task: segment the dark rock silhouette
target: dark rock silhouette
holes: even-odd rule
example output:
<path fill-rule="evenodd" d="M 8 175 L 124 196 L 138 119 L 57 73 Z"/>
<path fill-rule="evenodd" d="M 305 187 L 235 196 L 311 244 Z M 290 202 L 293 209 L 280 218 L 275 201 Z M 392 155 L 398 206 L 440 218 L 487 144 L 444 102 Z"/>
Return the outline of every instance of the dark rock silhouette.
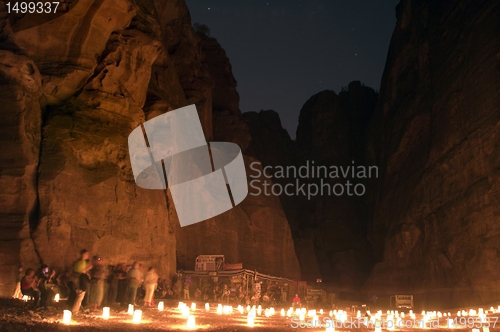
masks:
<path fill-rule="evenodd" d="M 292 141 L 286 131 L 282 127 L 277 113 L 269 111 L 243 113 L 243 117 L 250 129 L 252 140 L 248 150 L 266 166 L 284 166 L 293 165 L 297 168 L 307 164 L 321 166 L 350 166 L 354 160 L 357 165 L 365 165 L 364 148 L 366 144 L 366 133 L 370 118 L 376 105 L 377 93 L 372 89 L 364 86 L 358 81 L 353 81 L 338 94 L 332 91 L 323 91 L 311 97 L 303 106 L 300 115 L 296 142 Z M 336 292 L 354 293 L 362 286 L 369 274 L 374 263 L 371 248 L 366 238 L 367 210 L 363 197 L 353 197 L 329 195 L 317 195 L 310 198 L 300 195 L 288 196 L 282 194 L 280 198 L 292 230 L 296 250 L 301 266 L 303 279 L 313 283 L 319 278 L 323 280 L 324 286 Z M 288 183 L 295 185 L 296 178 L 275 178 L 274 182 L 284 185 Z M 321 184 L 318 178 L 300 178 L 299 184 Z M 324 182 L 333 185 L 340 180 L 326 177 Z"/>
<path fill-rule="evenodd" d="M 498 62 L 500 9 L 500 3 L 496 1 L 460 1 L 446 2 L 424 1 L 402 1 L 399 5 L 397 26 L 393 34 L 382 82 L 379 102 L 373 124 L 368 153 L 372 163 L 379 165 L 381 177 L 373 191 L 374 195 L 369 205 L 372 210 L 373 222 L 369 228 L 369 236 L 379 262 L 373 270 L 366 286 L 367 292 L 378 294 L 401 293 L 414 293 L 418 304 L 434 308 L 490 303 L 500 298 L 498 283 L 500 237 L 498 232 L 500 159 L 498 155 L 500 119 L 499 105 L 500 75 Z"/>

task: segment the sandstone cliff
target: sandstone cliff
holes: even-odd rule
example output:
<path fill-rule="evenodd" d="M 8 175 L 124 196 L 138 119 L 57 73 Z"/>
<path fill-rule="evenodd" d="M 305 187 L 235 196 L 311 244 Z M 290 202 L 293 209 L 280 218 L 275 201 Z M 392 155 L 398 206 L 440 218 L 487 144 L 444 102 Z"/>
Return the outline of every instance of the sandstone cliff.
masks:
<path fill-rule="evenodd" d="M 137 187 L 133 181 L 127 146 L 127 135 L 141 123 L 157 115 L 190 104 L 196 104 L 207 140 L 213 140 L 213 132 L 224 133 L 224 121 L 219 121 L 218 130 L 213 129 L 212 101 L 216 100 L 219 109 L 220 93 L 214 93 L 214 83 L 226 79 L 212 76 L 200 39 L 191 26 L 188 9 L 183 1 L 64 1 L 66 13 L 33 24 L 29 16 L 9 17 L 3 11 L 0 16 L 0 93 L 2 97 L 1 111 L 5 120 L 1 123 L 0 181 L 2 189 L 0 205 L 0 261 L 2 266 L 0 278 L 0 294 L 9 295 L 13 283 L 12 275 L 20 263 L 25 267 L 36 267 L 42 262 L 61 269 L 74 260 L 79 249 L 84 248 L 99 254 L 109 263 L 139 261 L 146 265 L 154 264 L 166 278 L 176 272 L 176 256 L 187 257 L 190 263 L 197 254 L 225 254 L 249 267 L 269 273 L 296 276 L 299 270 L 288 226 L 280 206 L 267 198 L 251 197 L 229 214 L 234 214 L 234 220 L 221 216 L 212 221 L 208 231 L 184 230 L 180 231 L 173 204 L 168 192 L 145 190 Z M 228 113 L 237 117 L 230 123 L 237 123 L 239 114 L 234 112 L 238 102 L 233 100 Z M 240 145 L 245 145 L 250 136 L 240 135 Z M 186 242 L 194 238 L 199 242 L 198 246 Z M 217 236 L 214 240 L 209 233 L 214 230 Z M 231 80 L 225 86 L 234 86 Z"/>
<path fill-rule="evenodd" d="M 252 138 L 247 152 L 262 160 L 264 166 L 286 166 L 303 167 L 307 164 L 321 166 L 349 166 L 353 161 L 358 165 L 365 165 L 364 150 L 368 123 L 376 104 L 377 94 L 373 89 L 363 86 L 360 82 L 356 81 L 351 83 L 338 94 L 332 91 L 323 91 L 311 97 L 301 109 L 296 141 L 292 141 L 286 131 L 282 127 L 278 114 L 272 111 L 265 111 L 244 113 L 243 118 L 249 127 Z M 368 276 L 373 265 L 373 256 L 366 236 L 367 210 L 363 197 L 350 197 L 346 194 L 340 196 L 330 195 L 326 194 L 316 195 L 309 198 L 299 194 L 289 196 L 285 194 L 280 195 L 280 199 L 291 227 L 296 251 L 301 267 L 303 279 L 313 283 L 320 277 L 323 281 L 323 286 L 331 291 L 349 293 L 351 297 L 363 284 Z M 321 180 L 332 186 L 341 180 L 327 178 L 301 178 L 290 177 L 272 179 L 283 186 L 290 184 L 296 187 L 296 182 L 307 185 L 316 184 L 321 188 Z"/>
<path fill-rule="evenodd" d="M 290 228 L 279 198 L 273 195 L 265 195 L 249 188 L 250 194 L 239 206 L 209 221 L 181 228 L 177 232 L 177 261 L 180 268 L 192 270 L 197 254 L 224 254 L 228 263 L 242 262 L 245 269 L 255 269 L 260 272 L 278 276 L 300 279 L 300 267 L 294 249 Z M 215 39 L 202 35 L 201 48 L 204 55 L 204 62 L 216 87 L 213 91 L 213 124 L 214 140 L 232 142 L 240 146 L 244 154 L 248 154 L 248 147 L 252 138 L 247 125 L 242 118 L 239 108 L 239 96 L 236 90 L 236 81 L 232 75 L 230 62 L 221 46 Z M 244 160 L 249 181 L 253 180 L 260 174 L 254 169 L 261 169 L 260 161 L 250 156 L 245 156 Z M 266 182 L 271 183 L 269 179 L 261 177 L 258 180 L 260 187 Z"/>
<path fill-rule="evenodd" d="M 499 64 L 500 44 L 499 34 L 500 6 L 499 1 L 421 1 L 401 1 L 397 9 L 398 21 L 392 39 L 381 87 L 379 103 L 373 125 L 369 152 L 373 162 L 381 167 L 381 178 L 371 205 L 374 217 L 370 232 L 370 237 L 380 263 L 375 266 L 366 286 L 367 291 L 378 294 L 412 293 L 416 296 L 417 303 L 443 307 L 477 303 L 488 303 L 500 299 L 500 238 L 499 217 L 500 161 L 498 150 L 500 143 L 500 68 Z"/>

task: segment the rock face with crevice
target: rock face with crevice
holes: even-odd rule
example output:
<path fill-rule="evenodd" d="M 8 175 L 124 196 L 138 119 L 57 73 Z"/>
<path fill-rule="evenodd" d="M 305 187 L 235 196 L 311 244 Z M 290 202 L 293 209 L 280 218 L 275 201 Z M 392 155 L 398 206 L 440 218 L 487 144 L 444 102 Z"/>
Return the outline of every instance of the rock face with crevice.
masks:
<path fill-rule="evenodd" d="M 243 114 L 243 118 L 249 127 L 252 138 L 248 152 L 263 162 L 263 165 L 275 168 L 292 166 L 298 170 L 309 165 L 309 175 L 296 175 L 272 178 L 273 182 L 296 189 L 302 186 L 306 192 L 309 185 L 322 189 L 323 183 L 331 187 L 338 183 L 345 186 L 345 179 L 333 179 L 326 176 L 312 175 L 311 168 L 317 166 L 337 166 L 366 165 L 364 150 L 366 143 L 366 131 L 377 100 L 377 93 L 372 89 L 363 85 L 358 81 L 354 81 L 337 94 L 333 91 L 326 90 L 313 95 L 301 109 L 296 141 L 292 141 L 286 131 L 282 127 L 278 114 L 273 111 L 248 112 Z M 302 278 L 314 284 L 317 279 L 322 279 L 324 288 L 337 293 L 352 295 L 356 293 L 367 279 L 374 262 L 371 248 L 366 235 L 366 228 L 368 217 L 364 196 L 349 196 L 346 192 L 337 196 L 328 192 L 311 194 L 310 198 L 302 192 L 292 190 L 292 194 L 281 194 L 280 199 L 291 227 L 296 251 L 301 265 Z M 352 184 L 367 184 L 365 179 L 349 179 Z"/>
<path fill-rule="evenodd" d="M 177 241 L 177 263 L 181 269 L 193 269 L 196 256 L 203 254 L 224 254 L 227 263 L 243 263 L 243 268 L 255 270 L 263 273 L 297 279 L 300 279 L 300 269 L 296 255 L 288 221 L 278 197 L 273 195 L 265 195 L 262 190 L 249 189 L 249 194 L 245 200 L 235 208 L 207 221 L 181 228 L 176 231 Z M 225 141 L 234 143 L 239 145 L 244 154 L 248 154 L 248 147 L 252 138 L 248 127 L 239 110 L 239 96 L 236 90 L 236 81 L 231 71 L 231 65 L 224 51 L 216 39 L 201 35 L 201 46 L 204 56 L 204 62 L 215 86 L 212 97 L 213 107 L 213 125 L 214 141 Z M 256 180 L 261 187 L 265 182 L 272 183 L 269 179 L 259 176 L 262 172 L 260 160 L 245 155 L 244 159 L 248 180 Z"/>
<path fill-rule="evenodd" d="M 136 186 L 133 179 L 127 145 L 128 134 L 141 123 L 166 112 L 195 103 L 207 141 L 214 140 L 214 132 L 222 139 L 235 142 L 244 148 L 250 139 L 248 131 L 235 135 L 235 128 L 246 128 L 239 117 L 238 98 L 220 99 L 226 87 L 237 97 L 235 82 L 229 67 L 211 69 L 212 60 L 225 55 L 217 42 L 204 48 L 201 38 L 192 28 L 188 9 L 183 1 L 97 1 L 64 1 L 64 13 L 30 25 L 28 16 L 10 17 L 1 12 L 0 77 L 1 112 L 4 120 L 0 126 L 0 181 L 2 188 L 0 207 L 0 295 L 10 295 L 18 265 L 36 268 L 42 262 L 61 270 L 72 263 L 81 247 L 100 255 L 109 263 L 139 261 L 146 266 L 155 265 L 163 277 L 174 275 L 178 263 L 193 268 L 195 256 L 202 254 L 227 254 L 230 261 L 241 261 L 246 267 L 267 273 L 298 277 L 299 269 L 287 221 L 276 197 L 249 196 L 240 206 L 206 223 L 198 229 L 180 228 L 169 192 L 146 190 Z M 214 129 L 213 101 L 221 112 L 227 111 L 231 118 L 219 118 Z M 216 82 L 223 89 L 214 94 Z M 245 158 L 248 165 L 254 160 Z M 228 109 L 220 109 L 225 102 Z M 184 259 L 177 263 L 176 256 Z"/>
<path fill-rule="evenodd" d="M 374 268 L 366 285 L 367 292 L 383 295 L 409 293 L 415 296 L 417 304 L 435 308 L 490 303 L 500 298 L 500 225 L 498 221 L 500 213 L 500 159 L 498 151 L 500 144 L 500 100 L 499 39 L 500 5 L 497 1 L 463 1 L 443 2 L 429 1 L 401 1 L 397 8 L 398 20 L 392 39 L 381 87 L 379 104 L 372 127 L 371 142 L 368 148 L 370 158 L 381 167 L 381 178 L 376 187 L 371 206 L 373 210 L 373 223 L 370 228 L 370 238 L 379 262 Z"/>
<path fill-rule="evenodd" d="M 9 112 L 2 112 L 2 122 L 0 134 L 0 173 L 0 219 L 0 260 L 2 267 L 0 271 L 0 294 L 11 295 L 13 283 L 17 274 L 21 255 L 24 262 L 35 263 L 38 259 L 31 238 L 30 228 L 36 221 L 38 197 L 37 192 L 37 168 L 40 151 L 41 129 L 41 106 L 38 101 L 41 96 L 41 76 L 32 60 L 24 56 L 1 50 L 0 55 L 0 95 L 2 102 L 1 108 Z"/>

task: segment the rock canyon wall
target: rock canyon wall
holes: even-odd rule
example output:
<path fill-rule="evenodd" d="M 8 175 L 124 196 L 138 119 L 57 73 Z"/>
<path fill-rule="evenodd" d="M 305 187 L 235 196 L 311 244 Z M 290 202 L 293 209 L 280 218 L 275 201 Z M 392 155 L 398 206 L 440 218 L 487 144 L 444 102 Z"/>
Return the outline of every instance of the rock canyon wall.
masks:
<path fill-rule="evenodd" d="M 249 127 L 252 138 L 248 151 L 265 164 L 275 168 L 292 166 L 297 170 L 308 165 L 310 170 L 318 166 L 327 167 L 329 175 L 331 166 L 348 167 L 354 165 L 366 165 L 364 150 L 368 125 L 376 105 L 377 93 L 372 89 L 363 85 L 358 81 L 354 81 L 337 94 L 333 91 L 327 90 L 318 93 L 310 98 L 301 109 L 296 141 L 292 141 L 286 131 L 282 127 L 278 114 L 273 111 L 265 111 L 244 113 L 243 118 Z M 302 278 L 314 285 L 319 277 L 324 288 L 341 296 L 346 295 L 350 297 L 357 293 L 369 275 L 374 263 L 371 247 L 367 239 L 366 229 L 368 217 L 364 196 L 348 195 L 346 192 L 338 196 L 324 189 L 323 194 L 318 193 L 309 197 L 300 193 L 292 195 L 281 194 L 280 198 L 291 227 L 296 250 L 301 266 Z M 306 188 L 310 185 L 315 185 L 319 188 L 333 187 L 337 184 L 345 186 L 346 182 L 367 184 L 365 179 L 336 179 L 324 174 L 313 176 L 309 170 L 309 178 L 298 175 L 273 178 L 273 181 L 284 187 L 288 185 L 297 188 L 302 185 Z"/>
<path fill-rule="evenodd" d="M 490 303 L 500 298 L 500 225 L 499 221 L 500 209 L 500 109 L 500 3 L 496 1 L 417 1 L 403 0 L 397 7 L 397 26 L 393 35 L 381 87 L 378 107 L 374 119 L 368 153 L 373 163 L 381 167 L 381 180 L 375 184 L 373 199 L 370 204 L 373 221 L 369 231 L 371 243 L 380 262 L 374 268 L 366 286 L 367 291 L 381 295 L 404 293 L 414 294 L 418 304 L 435 307 L 443 307 Z"/>
<path fill-rule="evenodd" d="M 276 197 L 249 196 L 239 207 L 202 224 L 180 228 L 169 192 L 147 190 L 137 187 L 133 180 L 127 145 L 128 134 L 141 123 L 161 114 L 186 105 L 196 104 L 207 140 L 219 139 L 236 142 L 244 148 L 250 139 L 238 109 L 238 99 L 229 63 L 220 45 L 213 39 L 204 42 L 192 27 L 188 9 L 183 1 L 71 1 L 62 1 L 63 15 L 46 16 L 41 22 L 28 15 L 15 16 L 0 12 L 0 86 L 2 122 L 0 126 L 0 197 L 0 295 L 10 295 L 18 266 L 37 267 L 42 262 L 59 269 L 67 267 L 76 257 L 79 250 L 85 248 L 100 255 L 109 263 L 138 261 L 146 265 L 155 265 L 163 276 L 168 277 L 175 273 L 176 265 L 193 269 L 195 257 L 200 254 L 226 254 L 229 262 L 242 262 L 244 267 L 294 278 L 300 273 L 287 220 Z M 222 58 L 229 67 L 213 67 Z M 229 100 L 221 89 L 233 89 Z M 247 164 L 253 159 L 246 157 Z"/>
<path fill-rule="evenodd" d="M 267 165 L 303 165 L 305 160 L 315 160 L 316 164 L 341 165 L 353 161 L 379 167 L 379 177 L 366 181 L 367 193 L 361 200 L 351 197 L 316 197 L 312 199 L 280 197 L 290 223 L 304 278 L 313 282 L 318 276 L 333 283 L 332 291 L 347 290 L 346 295 L 366 301 L 373 295 L 378 295 L 382 305 L 389 305 L 389 296 L 396 294 L 413 294 L 418 308 L 447 308 L 465 305 L 492 303 L 500 298 L 500 229 L 497 225 L 500 212 L 500 158 L 497 152 L 500 142 L 500 3 L 495 1 L 419 1 L 403 0 L 397 7 L 397 25 L 393 34 L 378 100 L 367 89 L 363 91 L 355 81 L 337 95 L 332 91 L 323 91 L 310 98 L 301 109 L 296 142 L 291 141 L 282 128 L 276 113 L 265 111 L 243 114 L 253 137 L 248 150 Z"/>
<path fill-rule="evenodd" d="M 363 300 L 376 293 L 382 301 L 395 293 L 414 294 L 417 306 L 431 308 L 490 303 L 500 298 L 500 226 L 495 225 L 500 214 L 500 93 L 500 2 L 487 0 L 469 1 L 402 0 L 396 9 L 397 20 L 379 93 L 354 81 L 341 92 L 323 91 L 311 97 L 302 107 L 296 141 L 292 141 L 273 110 L 240 114 L 238 93 L 228 57 L 216 40 L 193 30 L 187 7 L 182 0 L 155 1 L 123 0 L 62 1 L 63 13 L 43 18 L 0 13 L 0 91 L 2 120 L 0 130 L 0 294 L 9 296 L 18 266 L 35 267 L 42 262 L 61 269 L 69 265 L 83 246 L 112 263 L 137 260 L 146 265 L 156 265 L 163 276 L 171 276 L 177 268 L 192 269 L 197 254 L 224 254 L 228 263 L 242 262 L 244 267 L 270 274 L 299 278 L 313 281 L 320 277 L 335 290 L 351 294 L 362 292 Z M 250 195 L 239 206 L 211 220 L 181 228 L 169 192 L 139 189 L 133 181 L 127 146 L 127 135 L 138 125 L 158 115 L 191 104 L 196 104 L 207 140 L 235 142 L 242 148 L 248 175 L 257 175 L 251 164 L 300 166 L 309 160 L 324 165 L 378 165 L 378 177 L 364 182 L 368 191 L 364 197 L 301 197 Z M 275 183 L 286 184 L 292 179 L 275 179 Z M 271 180 L 260 177 L 260 186 Z"/>

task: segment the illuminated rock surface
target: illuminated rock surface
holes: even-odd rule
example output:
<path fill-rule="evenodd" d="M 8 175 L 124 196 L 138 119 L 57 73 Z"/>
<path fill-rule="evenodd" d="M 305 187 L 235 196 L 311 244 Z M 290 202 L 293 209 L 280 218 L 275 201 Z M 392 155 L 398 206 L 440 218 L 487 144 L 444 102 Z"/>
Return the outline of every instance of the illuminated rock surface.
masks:
<path fill-rule="evenodd" d="M 239 121 L 238 99 L 227 56 L 225 67 L 210 70 L 211 59 L 224 58 L 224 52 L 215 40 L 202 47 L 200 38 L 191 26 L 188 9 L 183 1 L 68 1 L 68 13 L 29 29 L 22 29 L 28 18 L 19 17 L 12 27 L 2 12 L 2 38 L 0 58 L 2 108 L 0 178 L 2 188 L 0 238 L 1 257 L 0 294 L 10 295 L 18 263 L 26 267 L 37 267 L 42 262 L 61 270 L 73 261 L 82 247 L 97 253 L 110 263 L 139 261 L 146 266 L 155 265 L 162 276 L 170 277 L 176 270 L 176 254 L 187 259 L 181 263 L 192 269 L 197 254 L 227 254 L 231 260 L 266 273 L 298 278 L 300 272 L 288 225 L 280 205 L 259 197 L 251 197 L 230 213 L 234 218 L 223 215 L 210 222 L 216 238 L 202 230 L 180 229 L 171 197 L 162 192 L 140 189 L 133 183 L 126 138 L 139 124 L 160 114 L 190 104 L 196 104 L 207 140 L 213 140 L 213 131 L 226 138 L 225 128 L 214 129 L 212 123 L 212 99 L 217 102 L 217 109 L 235 117 L 231 123 Z M 248 133 L 242 133 L 232 140 L 244 147 L 250 139 Z M 214 90 L 214 83 L 229 80 L 219 91 Z M 197 237 L 197 245 L 184 243 L 191 237 Z M 229 99 L 223 99 L 225 88 L 233 92 Z M 236 241 L 239 249 L 227 245 Z M 203 50 L 209 52 L 207 62 Z M 219 120 L 219 127 L 227 123 Z M 242 237 L 234 239 L 236 233 Z"/>

